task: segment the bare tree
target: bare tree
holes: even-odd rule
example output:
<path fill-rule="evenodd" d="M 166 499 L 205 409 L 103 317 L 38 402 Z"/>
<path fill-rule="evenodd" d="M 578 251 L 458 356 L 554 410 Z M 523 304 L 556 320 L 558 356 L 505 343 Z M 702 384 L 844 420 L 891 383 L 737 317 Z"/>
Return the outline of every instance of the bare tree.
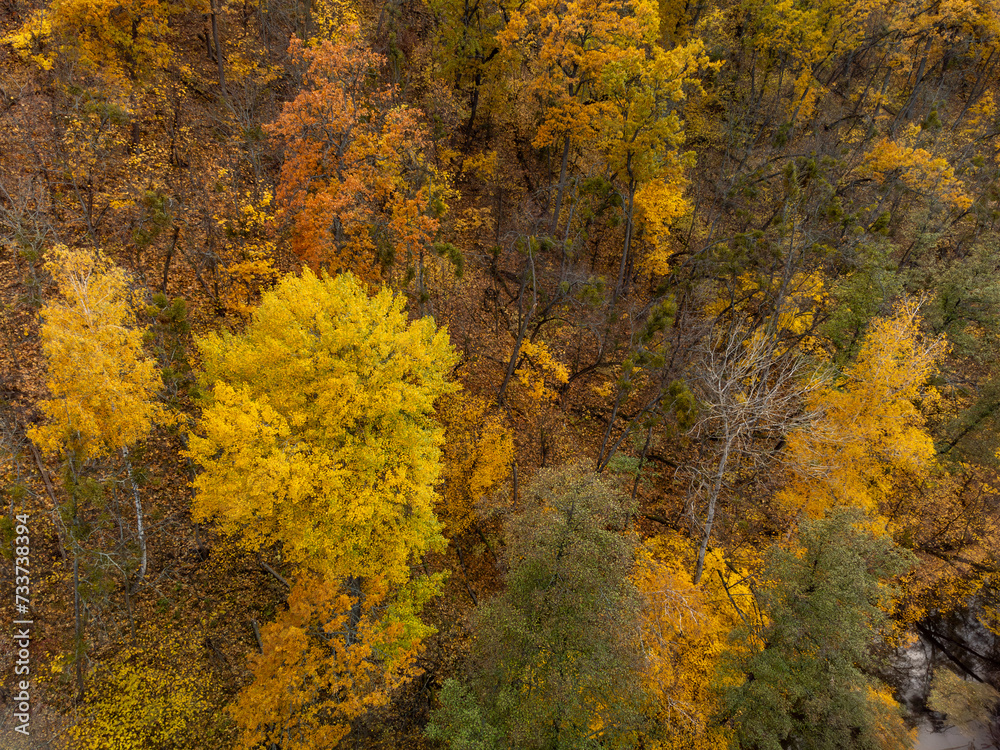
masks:
<path fill-rule="evenodd" d="M 693 383 L 701 403 L 701 418 L 694 428 L 695 435 L 718 446 L 714 460 L 696 470 L 689 512 L 702 537 L 693 578 L 696 585 L 701 578 L 721 495 L 736 473 L 749 468 L 759 468 L 778 459 L 776 447 L 787 433 L 814 420 L 815 414 L 803 410 L 804 397 L 823 382 L 817 377 L 805 373 L 801 357 L 785 347 L 773 335 L 759 329 L 749 334 L 741 330 L 732 329 L 704 349 Z"/>

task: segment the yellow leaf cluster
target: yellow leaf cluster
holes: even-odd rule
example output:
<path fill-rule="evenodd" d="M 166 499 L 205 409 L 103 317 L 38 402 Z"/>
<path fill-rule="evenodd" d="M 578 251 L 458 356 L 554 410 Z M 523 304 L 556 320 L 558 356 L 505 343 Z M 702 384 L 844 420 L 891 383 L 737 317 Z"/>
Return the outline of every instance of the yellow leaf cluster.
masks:
<path fill-rule="evenodd" d="M 955 174 L 954 169 L 944 157 L 936 157 L 925 149 L 904 145 L 906 141 L 914 139 L 918 131 L 911 127 L 901 139 L 903 143 L 885 137 L 875 143 L 866 156 L 860 170 L 863 175 L 871 177 L 882 184 L 894 174 L 910 189 L 920 194 L 934 196 L 956 210 L 963 211 L 969 208 L 973 201 L 966 191 L 964 183 Z"/>
<path fill-rule="evenodd" d="M 30 13 L 27 19 L 21 27 L 3 37 L 0 41 L 11 45 L 21 58 L 33 61 L 42 70 L 51 70 L 54 62 L 54 56 L 52 51 L 45 51 L 45 42 L 51 37 L 53 30 L 51 12 L 47 9 L 39 9 Z"/>
<path fill-rule="evenodd" d="M 925 384 L 935 370 L 935 363 L 945 350 L 944 340 L 922 337 L 916 302 L 904 301 L 891 317 L 874 319 L 857 358 L 837 384 L 814 391 L 807 405 L 820 415 L 814 423 L 791 433 L 787 440 L 787 457 L 793 468 L 791 481 L 780 495 L 788 505 L 818 515 L 831 506 L 855 506 L 877 513 L 879 501 L 887 496 L 895 486 L 897 472 L 920 474 L 926 471 L 934 459 L 933 444 L 915 400 L 935 397 L 936 393 Z"/>
<path fill-rule="evenodd" d="M 168 416 L 155 397 L 162 383 L 153 361 L 142 352 L 143 329 L 136 324 L 131 291 L 124 272 L 98 250 L 55 247 L 46 266 L 58 286 L 61 299 L 48 302 L 42 310 L 42 348 L 48 364 L 46 384 L 51 395 L 38 403 L 46 418 L 46 424 L 30 431 L 31 437 L 46 451 L 70 450 L 82 461 L 127 447 L 145 436 L 154 424 L 167 422 Z"/>
<path fill-rule="evenodd" d="M 672 179 L 659 177 L 651 180 L 640 187 L 635 196 L 638 218 L 649 234 L 652 248 L 644 260 L 644 268 L 651 273 L 665 275 L 670 271 L 668 241 L 670 227 L 676 219 L 686 214 L 690 209 L 690 203 L 684 194 L 688 182 L 679 168 Z"/>
<path fill-rule="evenodd" d="M 462 533 L 476 522 L 475 506 L 495 491 L 509 476 L 514 450 L 512 437 L 504 422 L 503 415 L 486 399 L 470 395 L 456 396 L 445 399 L 440 409 L 440 416 L 446 427 L 443 455 L 444 464 L 442 496 L 438 513 L 448 535 L 453 537 Z"/>
<path fill-rule="evenodd" d="M 707 305 L 705 309 L 707 316 L 718 316 L 732 304 L 732 299 L 738 300 L 736 306 L 739 311 L 749 314 L 755 314 L 758 306 L 766 305 L 768 301 L 780 295 L 776 303 L 777 310 L 773 315 L 772 322 L 778 334 L 790 334 L 799 340 L 798 347 L 804 351 L 820 355 L 818 344 L 812 337 L 802 337 L 814 327 L 817 312 L 825 305 L 828 295 L 821 272 L 816 271 L 811 273 L 795 272 L 786 283 L 781 277 L 767 277 L 749 272 L 740 275 L 735 281 L 734 288 Z M 749 340 L 747 346 L 753 346 L 753 340 Z"/>
<path fill-rule="evenodd" d="M 169 0 L 54 0 L 46 11 L 33 13 L 22 27 L 4 38 L 44 69 L 49 70 L 59 55 L 87 74 L 99 76 L 112 85 L 135 82 L 153 75 L 172 59 L 172 50 L 165 40 L 170 16 L 178 13 L 187 1 L 173 2 Z M 39 53 L 31 54 L 37 48 Z"/>
<path fill-rule="evenodd" d="M 557 392 L 546 385 L 546 377 L 562 385 L 569 381 L 569 373 L 565 366 L 555 358 L 544 343 L 527 340 L 522 341 L 520 352 L 523 364 L 516 370 L 516 378 L 523 388 L 525 393 L 535 402 L 554 401 L 558 396 Z"/>
<path fill-rule="evenodd" d="M 266 190 L 256 200 L 250 191 L 245 192 L 236 200 L 235 215 L 230 218 L 217 218 L 216 222 L 226 230 L 227 240 L 222 253 L 225 267 L 224 279 L 223 302 L 227 308 L 241 315 L 248 315 L 260 298 L 261 292 L 273 285 L 279 274 L 275 264 L 276 246 L 274 238 L 275 230 L 275 218 L 272 193 Z"/>

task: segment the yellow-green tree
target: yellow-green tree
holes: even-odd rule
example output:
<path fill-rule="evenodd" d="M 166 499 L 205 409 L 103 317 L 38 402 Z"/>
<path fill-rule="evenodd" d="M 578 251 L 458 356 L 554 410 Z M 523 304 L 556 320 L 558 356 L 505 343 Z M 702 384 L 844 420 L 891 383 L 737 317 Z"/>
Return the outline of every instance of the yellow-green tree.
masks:
<path fill-rule="evenodd" d="M 688 44 L 666 51 L 656 45 L 626 49 L 603 67 L 600 87 L 605 101 L 600 119 L 599 143 L 609 171 L 623 187 L 625 236 L 615 293 L 621 292 L 635 231 L 636 201 L 656 245 L 661 245 L 671 222 L 689 209 L 683 193 L 686 182 L 683 169 L 695 156 L 678 152 L 685 136 L 676 109 L 685 97 L 685 86 L 698 86 L 696 77 L 700 69 L 709 65 L 703 42 L 696 40 Z M 664 249 L 658 246 L 647 264 L 652 271 L 665 273 L 667 268 Z"/>
<path fill-rule="evenodd" d="M 384 289 L 372 298 L 351 274 L 318 277 L 305 268 L 301 277 L 290 275 L 265 295 L 244 333 L 210 335 L 197 341 L 203 360 L 204 410 L 187 454 L 203 469 L 195 480 L 194 518 L 218 521 L 223 533 L 240 537 L 251 549 L 280 544 L 284 559 L 295 568 L 289 613 L 265 631 L 264 653 L 255 664 L 256 682 L 233 709 L 248 748 L 263 735 L 288 747 L 333 747 L 342 736 L 330 731 L 324 716 L 351 717 L 380 701 L 408 663 L 404 654 L 415 650 L 427 629 L 417 618 L 422 603 L 435 592 L 436 580 L 411 579 L 411 562 L 444 543 L 434 511 L 443 431 L 433 419 L 435 399 L 455 388 L 444 378 L 456 359 L 445 334 L 429 317 L 409 323 L 402 298 Z M 371 668 L 380 664 L 382 680 L 358 679 L 336 689 L 316 689 L 316 682 Z M 288 664 L 297 664 L 322 676 L 311 679 Z M 257 701 L 263 685 L 270 701 Z"/>

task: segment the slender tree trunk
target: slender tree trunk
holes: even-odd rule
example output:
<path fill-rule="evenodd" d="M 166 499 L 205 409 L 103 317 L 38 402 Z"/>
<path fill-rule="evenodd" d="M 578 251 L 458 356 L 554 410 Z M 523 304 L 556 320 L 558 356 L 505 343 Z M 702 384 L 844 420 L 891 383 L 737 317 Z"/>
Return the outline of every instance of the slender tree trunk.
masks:
<path fill-rule="evenodd" d="M 704 563 L 708 548 L 719 496 L 723 480 L 727 467 L 729 455 L 732 445 L 732 440 L 727 426 L 727 434 L 719 464 L 710 493 L 703 539 L 700 546 L 693 579 L 695 585 L 699 584 L 704 568 Z"/>
<path fill-rule="evenodd" d="M 161 291 L 165 296 L 167 292 L 168 276 L 173 253 L 179 237 L 180 227 L 179 225 L 175 225 L 171 243 L 169 246 L 164 264 Z"/>
<path fill-rule="evenodd" d="M 624 391 L 624 386 L 630 383 L 624 383 L 618 390 L 611 414 L 602 439 L 595 471 L 598 473 L 602 473 L 610 459 L 610 453 L 606 456 L 605 454 L 613 427 L 617 417 Z"/>
<path fill-rule="evenodd" d="M 137 487 L 135 483 L 131 463 L 129 459 L 128 448 L 123 446 L 122 453 L 126 467 L 130 487 L 133 497 L 137 519 L 137 532 L 139 541 L 141 558 L 138 579 L 142 581 L 145 577 L 147 568 L 147 550 L 141 502 Z"/>
<path fill-rule="evenodd" d="M 362 578 L 352 576 L 345 579 L 345 586 L 351 596 L 355 600 L 350 609 L 345 638 L 345 645 L 350 646 L 359 642 L 358 629 L 362 614 L 362 608 L 364 595 L 362 588 Z"/>
<path fill-rule="evenodd" d="M 224 59 L 218 25 L 218 13 L 217 8 L 219 0 L 211 0 L 210 6 L 211 12 L 211 22 L 213 42 L 215 47 L 215 53 L 218 70 L 219 83 L 223 98 L 228 99 L 224 67 Z"/>
<path fill-rule="evenodd" d="M 615 303 L 624 290 L 627 264 L 633 232 L 634 212 L 634 198 L 636 190 L 636 184 L 634 178 L 630 178 L 628 189 L 627 205 L 625 219 L 625 236 L 622 256 L 613 301 Z M 628 158 L 628 167 L 631 172 L 632 154 Z"/>
<path fill-rule="evenodd" d="M 84 638 L 84 626 L 82 614 L 79 579 L 79 547 L 76 537 L 78 522 L 77 516 L 78 512 L 76 493 L 76 477 L 74 476 L 72 498 L 73 515 L 72 528 L 73 560 L 74 619 L 74 655 L 77 690 L 74 702 L 79 703 L 83 700 L 85 688 L 84 683 L 83 660 L 85 651 Z"/>
<path fill-rule="evenodd" d="M 81 608 L 79 576 L 79 559 L 80 549 L 77 537 L 79 530 L 77 487 L 78 487 L 78 477 L 72 453 L 67 453 L 67 460 L 69 471 L 71 475 L 68 486 L 72 518 L 67 540 L 72 544 L 73 560 L 74 635 L 74 661 L 77 692 L 74 701 L 78 704 L 83 700 L 84 692 L 84 682 L 83 659 L 85 650 L 84 639 L 84 623 Z"/>
<path fill-rule="evenodd" d="M 507 388 L 516 368 L 520 350 L 530 322 L 535 312 L 537 300 L 533 300 L 532 306 L 526 315 L 522 315 L 518 335 L 506 370 L 504 379 L 498 392 L 497 399 L 498 404 L 503 404 Z M 519 296 L 519 312 L 523 312 L 523 302 L 528 279 L 529 267 L 533 274 L 533 261 L 530 265 L 525 264 Z M 529 246 L 529 254 L 532 251 Z"/>
<path fill-rule="evenodd" d="M 35 443 L 28 438 L 28 444 L 52 504 L 53 526 L 56 530 L 57 548 L 63 561 L 68 560 L 65 548 L 64 537 L 69 537 L 65 529 L 58 510 L 59 506 L 51 480 L 46 470 L 41 456 Z M 16 350 L 12 348 L 12 353 Z"/>
<path fill-rule="evenodd" d="M 571 143 L 571 138 L 567 135 L 564 142 L 564 148 L 561 163 L 559 180 L 556 201 L 550 226 L 549 234 L 554 236 L 557 230 L 565 188 L 568 163 L 568 159 Z"/>
<path fill-rule="evenodd" d="M 135 623 L 130 594 L 130 585 L 127 574 L 125 574 L 125 585 L 124 590 L 126 601 L 128 618 L 129 618 L 130 633 L 132 644 L 136 643 L 136 634 Z"/>
<path fill-rule="evenodd" d="M 470 113 L 466 128 L 466 149 L 470 148 L 474 129 L 474 124 L 479 102 L 480 92 L 480 88 L 482 81 L 482 72 L 477 70 L 471 95 L 470 108 Z"/>
<path fill-rule="evenodd" d="M 653 432 L 653 423 L 650 423 L 647 429 L 647 433 L 637 466 L 631 494 L 631 500 L 634 508 L 639 506 L 636 504 L 637 498 L 638 487 L 642 470 L 646 460 L 651 444 L 651 440 Z M 630 513 L 628 521 L 630 523 L 632 515 Z"/>
<path fill-rule="evenodd" d="M 76 704 L 82 701 L 84 695 L 83 658 L 83 635 L 79 588 L 79 567 L 78 562 L 79 554 L 78 550 L 74 544 L 73 576 L 75 629 L 74 637 L 75 667 L 77 690 L 75 700 Z"/>
<path fill-rule="evenodd" d="M 417 282 L 418 306 L 418 314 L 422 319 L 426 314 L 426 303 L 428 299 L 428 295 L 426 291 L 424 275 L 425 271 L 424 262 L 424 249 L 421 245 L 418 255 Z"/>

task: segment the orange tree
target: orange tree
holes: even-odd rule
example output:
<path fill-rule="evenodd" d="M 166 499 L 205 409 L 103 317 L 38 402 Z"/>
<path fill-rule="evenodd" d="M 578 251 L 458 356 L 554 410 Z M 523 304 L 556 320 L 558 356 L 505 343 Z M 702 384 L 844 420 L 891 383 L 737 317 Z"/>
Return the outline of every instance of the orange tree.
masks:
<path fill-rule="evenodd" d="M 396 90 L 374 88 L 372 81 L 385 61 L 365 46 L 356 29 L 348 30 L 345 39 L 308 48 L 293 39 L 291 54 L 306 65 L 303 91 L 289 103 L 270 131 L 284 147 L 285 158 L 278 183 L 277 202 L 291 224 L 291 246 L 294 253 L 314 270 L 351 271 L 364 280 L 375 280 L 396 263 L 404 263 L 422 289 L 425 256 L 436 237 L 451 191 L 448 178 L 433 164 L 428 133 L 417 110 L 395 102 Z"/>

